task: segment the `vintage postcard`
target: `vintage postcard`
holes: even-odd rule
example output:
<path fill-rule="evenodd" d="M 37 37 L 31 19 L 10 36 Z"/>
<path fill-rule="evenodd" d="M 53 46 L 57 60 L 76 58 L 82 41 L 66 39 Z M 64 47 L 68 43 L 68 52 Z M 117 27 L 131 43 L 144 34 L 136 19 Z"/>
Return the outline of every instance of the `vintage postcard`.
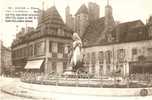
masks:
<path fill-rule="evenodd" d="M 152 98 L 152 0 L 0 0 L 0 100 L 86 100 L 151 100 Z"/>

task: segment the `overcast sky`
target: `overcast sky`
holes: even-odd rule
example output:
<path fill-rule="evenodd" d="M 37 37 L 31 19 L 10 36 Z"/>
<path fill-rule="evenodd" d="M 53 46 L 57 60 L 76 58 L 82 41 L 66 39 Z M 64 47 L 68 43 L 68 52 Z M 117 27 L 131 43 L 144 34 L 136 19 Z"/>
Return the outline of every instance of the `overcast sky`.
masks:
<path fill-rule="evenodd" d="M 113 13 L 114 19 L 121 22 L 125 22 L 135 20 L 140 19 L 144 22 L 146 22 L 146 18 L 147 20 L 149 16 L 152 15 L 152 0 L 109 0 L 111 5 L 113 9 Z M 4 43 L 4 45 L 9 46 L 10 46 L 13 39 L 14 37 L 15 39 L 15 33 L 17 32 L 16 25 L 20 26 L 19 27 L 18 31 L 21 27 L 25 27 L 26 25 L 25 23 L 7 23 L 4 21 L 4 17 L 5 11 L 8 6 L 29 6 L 37 7 L 41 9 L 42 7 L 42 0 L 0 0 L 0 39 L 2 39 Z M 101 17 L 104 16 L 104 8 L 107 2 L 107 0 L 55 0 L 55 2 L 54 4 L 54 0 L 44 0 L 45 1 L 45 9 L 49 8 L 50 7 L 55 4 L 56 7 L 58 10 L 63 19 L 65 19 L 65 14 L 64 14 L 66 5 L 69 5 L 71 9 L 71 13 L 74 14 L 76 13 L 81 4 L 85 3 L 87 6 L 87 2 L 92 1 L 92 2 L 96 2 L 99 6 L 100 4 L 100 15 Z M 35 26 L 35 28 L 37 24 L 35 20 L 34 23 L 28 23 L 27 25 L 30 26 Z"/>

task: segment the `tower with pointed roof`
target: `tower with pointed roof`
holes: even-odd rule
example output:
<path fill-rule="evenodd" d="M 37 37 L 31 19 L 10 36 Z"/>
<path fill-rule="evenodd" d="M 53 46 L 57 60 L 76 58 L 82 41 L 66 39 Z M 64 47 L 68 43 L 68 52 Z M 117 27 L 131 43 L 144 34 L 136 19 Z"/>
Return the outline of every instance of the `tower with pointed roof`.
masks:
<path fill-rule="evenodd" d="M 69 22 L 70 11 L 70 7 L 68 5 L 65 10 L 65 19 L 66 17 L 65 21 L 66 19 L 66 24 L 70 23 Z"/>
<path fill-rule="evenodd" d="M 85 3 L 81 5 L 79 9 L 77 11 L 74 17 L 73 17 L 71 13 L 70 15 L 70 9 L 69 4 L 65 9 L 65 17 L 67 26 L 69 27 L 79 34 L 80 37 L 82 37 L 86 29 L 86 28 L 91 22 L 96 20 L 99 19 L 100 9 L 99 5 L 95 3 L 91 2 L 89 2 L 88 4 L 88 8 L 85 4 Z"/>
<path fill-rule="evenodd" d="M 107 0 L 107 5 L 105 7 L 105 28 L 108 30 L 112 28 L 113 28 L 114 24 L 115 24 L 112 11 L 112 8 L 109 3 L 109 0 Z"/>
<path fill-rule="evenodd" d="M 104 42 L 102 41 L 107 42 L 113 42 L 114 39 L 111 32 L 113 29 L 115 25 L 115 23 L 112 12 L 112 8 L 109 3 L 109 0 L 107 0 L 107 6 L 106 4 L 105 9 L 104 24 L 104 30 L 99 34 L 101 34 L 97 40 L 96 43 L 100 43 L 101 41 Z"/>
<path fill-rule="evenodd" d="M 74 31 L 78 33 L 80 37 L 82 37 L 85 31 L 86 27 L 87 27 L 89 22 L 88 21 L 89 14 L 88 13 L 88 9 L 85 4 L 82 4 L 80 8 L 78 10 L 75 15 L 75 30 Z"/>
<path fill-rule="evenodd" d="M 113 17 L 112 8 L 110 4 L 109 5 L 109 0 L 107 0 L 107 5 L 105 7 L 105 30 L 104 30 L 106 41 L 112 42 L 113 41 L 112 36 L 109 32 L 114 28 L 115 24 L 114 18 Z"/>
<path fill-rule="evenodd" d="M 91 2 L 89 2 L 88 5 L 89 18 L 89 22 L 95 21 L 95 20 L 99 19 L 100 13 L 100 8 L 98 4 Z"/>
<path fill-rule="evenodd" d="M 66 25 L 73 30 L 74 30 L 74 18 L 70 12 L 70 7 L 68 5 L 65 10 L 65 15 Z"/>

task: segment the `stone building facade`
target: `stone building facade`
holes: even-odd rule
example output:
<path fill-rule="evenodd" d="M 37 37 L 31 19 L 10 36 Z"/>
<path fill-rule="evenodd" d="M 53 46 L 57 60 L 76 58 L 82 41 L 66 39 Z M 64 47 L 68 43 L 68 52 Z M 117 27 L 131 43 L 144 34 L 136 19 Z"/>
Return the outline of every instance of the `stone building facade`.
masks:
<path fill-rule="evenodd" d="M 29 31 L 28 32 L 24 32 L 22 31 L 18 33 L 16 39 L 13 41 L 12 46 L 12 52 L 13 64 L 16 68 L 16 71 L 32 71 L 48 73 L 53 73 L 51 72 L 59 73 L 63 73 L 66 68 L 65 69 L 67 62 L 67 56 L 68 56 L 66 48 L 69 46 L 72 41 L 71 36 L 73 32 L 72 31 L 72 30 L 67 27 L 64 23 L 56 8 L 56 7 L 53 6 L 45 11 L 42 11 L 40 15 L 37 28 Z"/>
<path fill-rule="evenodd" d="M 16 38 L 12 44 L 12 55 L 13 63 L 16 67 L 16 70 L 20 71 L 29 70 L 33 70 L 48 73 L 54 72 L 59 73 L 63 73 L 66 68 L 67 63 L 68 59 L 68 48 L 72 41 L 71 35 L 72 37 L 73 30 L 79 34 L 83 42 L 84 65 L 87 71 L 97 76 L 104 75 L 108 76 L 114 73 L 119 73 L 123 76 L 134 73 L 152 73 L 152 59 L 151 61 L 152 55 L 152 18 L 151 16 L 145 25 L 141 20 L 137 20 L 118 24 L 115 23 L 112 13 L 112 7 L 108 4 L 105 8 L 105 16 L 99 18 L 99 9 L 98 5 L 89 3 L 88 8 L 84 3 L 78 10 L 74 18 L 70 13 L 70 9 L 68 6 L 66 9 L 66 25 L 63 21 L 55 7 L 52 7 L 45 11 L 42 11 L 39 19 L 37 28 L 26 32 L 23 30 L 17 34 Z M 96 15 L 90 18 L 91 14 Z"/>
<path fill-rule="evenodd" d="M 10 48 L 6 48 L 3 44 L 3 43 L 0 39 L 0 76 L 2 74 L 6 74 L 8 72 L 11 72 L 12 67 L 12 63 L 11 50 Z M 8 74 L 9 74 L 10 73 L 8 73 Z"/>
<path fill-rule="evenodd" d="M 85 61 L 86 59 L 85 66 L 89 67 L 88 68 L 88 71 L 96 75 L 111 75 L 112 72 L 115 72 L 120 71 L 120 74 L 124 76 L 127 75 L 134 73 L 143 73 L 143 71 L 142 67 L 146 67 L 144 69 L 144 73 L 152 73 L 151 68 L 150 68 L 152 64 L 151 57 L 152 59 L 152 50 L 151 52 L 152 44 L 152 40 L 142 40 L 144 41 L 139 41 L 133 42 L 113 44 L 103 45 L 88 47 L 84 48 L 85 54 Z M 141 56 L 142 57 L 144 57 L 145 61 L 143 59 L 141 65 L 139 64 Z"/>
<path fill-rule="evenodd" d="M 84 47 L 84 57 L 85 65 L 89 73 L 91 73 L 97 76 L 104 75 L 109 76 L 107 75 L 112 75 L 112 73 L 118 73 L 123 76 L 126 76 L 133 73 L 152 73 L 152 67 L 151 69 L 152 63 L 152 59 L 151 61 L 152 55 L 152 50 L 151 52 L 152 44 L 152 40 L 151 36 L 152 24 L 152 18 L 151 16 L 146 24 L 145 24 L 140 20 L 138 20 L 122 23 L 116 25 L 114 20 L 112 16 L 112 7 L 108 4 L 105 8 L 105 16 L 98 19 L 89 24 L 85 31 L 85 32 L 82 38 L 83 39 Z"/>

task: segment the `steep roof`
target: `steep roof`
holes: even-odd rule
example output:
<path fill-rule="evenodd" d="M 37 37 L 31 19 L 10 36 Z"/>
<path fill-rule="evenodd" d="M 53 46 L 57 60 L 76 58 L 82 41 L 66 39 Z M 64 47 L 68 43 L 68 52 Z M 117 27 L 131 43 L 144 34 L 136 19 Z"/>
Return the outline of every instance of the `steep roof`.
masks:
<path fill-rule="evenodd" d="M 148 36 L 148 29 L 143 23 L 141 20 L 137 20 L 129 22 L 121 23 L 114 27 L 111 31 L 107 33 L 104 31 L 105 27 L 104 24 L 104 20 L 105 18 L 103 17 L 91 23 L 90 24 L 87 28 L 83 37 L 84 45 L 85 46 L 89 46 L 104 45 L 120 43 L 131 42 L 145 40 L 149 39 Z M 108 40 L 101 40 L 97 42 L 97 40 L 103 36 L 105 36 L 101 34 L 111 34 L 111 35 L 113 39 L 113 41 L 111 42 L 106 41 Z"/>
<path fill-rule="evenodd" d="M 127 22 L 119 24 L 116 28 L 116 34 L 118 34 L 117 37 L 118 41 L 121 42 L 125 42 L 134 41 L 141 40 L 145 38 L 146 38 L 146 34 L 148 34 L 148 33 L 142 21 L 140 20 L 134 20 L 136 21 Z"/>
<path fill-rule="evenodd" d="M 16 46 L 16 45 L 25 43 L 26 42 L 34 40 L 39 38 L 51 36 L 56 38 L 59 37 L 57 38 L 71 39 L 72 33 L 73 31 L 65 25 L 61 17 L 56 8 L 56 6 L 55 8 L 54 6 L 50 8 L 43 12 L 43 14 L 41 18 L 41 21 L 39 21 L 38 26 L 39 27 L 35 28 L 37 29 L 31 32 L 29 32 L 22 36 L 23 37 L 16 38 L 12 44 L 12 46 Z"/>
<path fill-rule="evenodd" d="M 88 9 L 84 3 L 82 6 L 81 4 L 81 6 L 78 10 L 75 15 L 82 14 L 80 13 L 88 14 Z"/>
<path fill-rule="evenodd" d="M 90 23 L 86 29 L 86 30 L 83 36 L 83 41 L 87 42 L 85 44 L 86 46 L 93 45 L 95 44 L 97 40 L 101 35 L 104 30 L 105 26 L 104 27 L 104 22 L 105 18 L 103 17 L 101 18 L 100 18 Z"/>
<path fill-rule="evenodd" d="M 134 20 L 136 21 L 131 21 L 118 24 L 118 27 L 121 27 L 121 30 L 123 27 L 123 31 L 125 28 L 125 30 L 131 28 L 139 27 L 140 26 L 144 26 L 144 23 L 140 20 Z"/>
<path fill-rule="evenodd" d="M 56 7 L 53 6 L 53 7 L 50 8 L 48 9 L 44 12 L 43 17 L 41 17 L 42 18 L 42 22 L 41 23 L 49 23 L 50 26 L 52 27 L 55 27 L 55 28 L 64 25 L 64 23 L 58 11 L 57 11 Z M 40 24 L 40 23 L 39 24 Z"/>
<path fill-rule="evenodd" d="M 137 41 L 144 40 L 148 39 L 148 31 L 146 27 L 144 26 L 140 26 L 142 27 L 138 27 L 136 28 L 130 29 L 126 32 L 122 33 L 119 33 L 119 40 L 120 44 L 122 42 L 128 42 Z"/>

